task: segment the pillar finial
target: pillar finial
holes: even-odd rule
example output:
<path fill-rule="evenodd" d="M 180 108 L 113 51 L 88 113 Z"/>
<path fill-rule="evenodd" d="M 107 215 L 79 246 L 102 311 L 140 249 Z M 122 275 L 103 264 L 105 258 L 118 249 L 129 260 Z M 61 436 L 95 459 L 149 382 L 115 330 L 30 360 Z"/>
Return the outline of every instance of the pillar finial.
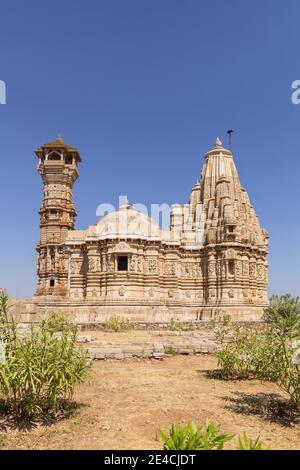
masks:
<path fill-rule="evenodd" d="M 220 139 L 219 138 L 218 136 L 215 142 L 215 148 L 222 148 L 222 143 Z"/>

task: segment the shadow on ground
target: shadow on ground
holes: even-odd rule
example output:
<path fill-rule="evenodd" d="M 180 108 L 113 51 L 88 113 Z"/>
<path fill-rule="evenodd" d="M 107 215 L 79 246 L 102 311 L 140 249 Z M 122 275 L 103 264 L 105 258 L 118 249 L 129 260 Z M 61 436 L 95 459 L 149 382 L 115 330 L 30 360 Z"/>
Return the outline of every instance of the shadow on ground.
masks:
<path fill-rule="evenodd" d="M 266 421 L 278 424 L 285 427 L 293 427 L 300 424 L 300 415 L 297 411 L 292 403 L 278 394 L 274 393 L 269 394 L 265 393 L 250 394 L 243 392 L 235 392 L 230 396 L 221 397 L 226 403 L 225 408 L 233 412 L 238 414 L 258 416 Z"/>
<path fill-rule="evenodd" d="M 13 414 L 8 411 L 3 400 L 0 403 L 0 432 L 7 432 L 15 430 L 17 431 L 28 432 L 32 431 L 32 430 L 42 426 L 47 427 L 51 426 L 63 420 L 72 418 L 78 414 L 80 409 L 87 406 L 86 404 L 74 402 L 64 402 L 62 405 L 60 410 L 56 412 L 50 412 L 45 414 L 41 417 L 32 420 L 14 416 Z"/>
<path fill-rule="evenodd" d="M 204 376 L 210 379 L 226 381 L 230 380 L 230 378 L 229 378 L 224 375 L 224 371 L 221 369 L 211 369 L 203 370 L 204 369 L 196 371 L 201 375 L 205 375 Z"/>

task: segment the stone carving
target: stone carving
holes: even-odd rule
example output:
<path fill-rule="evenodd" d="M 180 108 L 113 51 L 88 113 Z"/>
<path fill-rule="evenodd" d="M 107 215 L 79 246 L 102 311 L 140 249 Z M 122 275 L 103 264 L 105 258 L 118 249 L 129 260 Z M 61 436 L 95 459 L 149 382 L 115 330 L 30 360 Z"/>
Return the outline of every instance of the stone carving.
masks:
<path fill-rule="evenodd" d="M 81 296 L 80 295 L 79 289 L 75 288 L 76 289 L 72 288 L 70 291 L 70 297 L 76 299 L 77 299 Z"/>
<path fill-rule="evenodd" d="M 245 277 L 249 277 L 249 261 L 244 260 L 242 266 L 242 270 L 244 278 Z"/>
<path fill-rule="evenodd" d="M 237 259 L 235 266 L 235 274 L 238 278 L 239 277 L 242 275 L 242 261 L 238 260 Z"/>
<path fill-rule="evenodd" d="M 121 286 L 119 289 L 119 296 L 125 296 L 125 290 L 124 286 Z"/>
<path fill-rule="evenodd" d="M 132 271 L 136 271 L 137 267 L 137 257 L 136 255 L 132 255 L 130 259 L 130 270 Z"/>
<path fill-rule="evenodd" d="M 148 264 L 148 268 L 150 273 L 155 273 L 157 269 L 157 261 L 154 259 L 150 259 Z"/>
<path fill-rule="evenodd" d="M 228 249 L 226 253 L 226 257 L 229 259 L 234 259 L 236 258 L 236 254 L 235 250 L 230 248 L 231 249 Z"/>
<path fill-rule="evenodd" d="M 46 224 L 47 222 L 47 216 L 46 212 L 43 212 L 41 216 L 41 224 Z"/>
<path fill-rule="evenodd" d="M 216 289 L 212 288 L 210 289 L 209 290 L 209 298 L 215 298 L 216 296 Z"/>
<path fill-rule="evenodd" d="M 256 279 L 257 272 L 257 268 L 255 263 L 250 263 L 249 271 L 249 275 L 250 279 Z"/>
<path fill-rule="evenodd" d="M 257 268 L 257 279 L 262 280 L 264 279 L 264 266 L 262 265 L 258 265 Z"/>
<path fill-rule="evenodd" d="M 44 254 L 42 254 L 41 256 L 40 254 L 39 261 L 39 270 L 40 272 L 44 272 L 46 268 L 46 260 Z"/>
<path fill-rule="evenodd" d="M 89 272 L 99 272 L 100 270 L 100 258 L 98 257 L 89 257 L 88 262 L 88 268 Z"/>
<path fill-rule="evenodd" d="M 247 298 L 249 297 L 249 293 L 248 289 L 244 289 L 243 291 L 243 295 L 246 299 Z"/>
<path fill-rule="evenodd" d="M 60 269 L 63 273 L 64 272 L 67 270 L 67 261 L 62 255 L 60 258 Z"/>
<path fill-rule="evenodd" d="M 108 267 L 108 271 L 111 272 L 115 270 L 115 260 L 113 256 L 111 254 L 108 258 L 108 262 L 107 267 Z"/>
<path fill-rule="evenodd" d="M 154 297 L 155 296 L 155 292 L 154 288 L 150 288 L 148 292 L 149 296 L 150 297 Z"/>
<path fill-rule="evenodd" d="M 208 264 L 208 275 L 213 276 L 216 274 L 216 265 L 215 261 L 209 261 Z"/>
<path fill-rule="evenodd" d="M 81 260 L 77 260 L 73 259 L 72 261 L 71 259 L 71 264 L 70 271 L 71 269 L 71 274 L 76 275 L 80 274 L 82 263 L 82 261 Z"/>

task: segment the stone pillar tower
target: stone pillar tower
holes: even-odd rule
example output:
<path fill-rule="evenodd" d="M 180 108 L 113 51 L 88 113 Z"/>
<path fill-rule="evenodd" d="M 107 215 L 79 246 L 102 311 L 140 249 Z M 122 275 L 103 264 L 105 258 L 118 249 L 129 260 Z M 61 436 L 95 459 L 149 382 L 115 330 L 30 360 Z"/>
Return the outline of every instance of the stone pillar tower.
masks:
<path fill-rule="evenodd" d="M 75 207 L 72 201 L 72 187 L 79 175 L 77 167 L 81 159 L 77 149 L 65 144 L 62 138 L 58 137 L 55 141 L 43 145 L 39 148 L 35 152 L 39 160 L 37 169 L 42 178 L 44 187 L 43 189 L 44 197 L 39 211 L 40 217 L 40 240 L 37 245 L 37 271 L 39 280 L 36 295 L 41 296 L 45 295 L 66 296 L 68 287 L 68 279 L 70 266 L 70 261 L 68 255 L 65 251 L 63 245 L 69 230 L 73 230 L 75 225 L 76 212 Z"/>

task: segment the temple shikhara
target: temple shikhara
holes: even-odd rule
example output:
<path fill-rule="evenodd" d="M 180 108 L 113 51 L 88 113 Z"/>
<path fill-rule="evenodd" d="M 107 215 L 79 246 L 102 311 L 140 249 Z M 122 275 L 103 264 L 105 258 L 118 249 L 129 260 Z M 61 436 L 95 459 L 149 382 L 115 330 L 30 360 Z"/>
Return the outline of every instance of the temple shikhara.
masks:
<path fill-rule="evenodd" d="M 68 145 L 59 137 L 55 141 L 43 145 L 36 150 L 38 161 L 38 170 L 43 182 L 43 199 L 40 209 L 40 240 L 37 245 L 37 262 L 38 284 L 34 299 L 38 312 L 65 310 L 81 321 L 96 321 L 113 314 L 122 315 L 138 320 L 169 320 L 173 317 L 185 320 L 207 320 L 213 318 L 217 312 L 224 311 L 236 320 L 255 320 L 260 319 L 267 304 L 267 262 L 268 234 L 261 226 L 246 191 L 241 185 L 231 152 L 223 147 L 221 141 L 217 139 L 213 149 L 206 154 L 199 182 L 193 187 L 187 204 L 172 205 L 169 229 L 165 231 L 153 220 L 126 203 L 117 210 L 106 215 L 85 230 L 75 230 L 76 209 L 72 200 L 73 185 L 79 175 L 78 169 L 81 159 L 77 149 Z"/>

